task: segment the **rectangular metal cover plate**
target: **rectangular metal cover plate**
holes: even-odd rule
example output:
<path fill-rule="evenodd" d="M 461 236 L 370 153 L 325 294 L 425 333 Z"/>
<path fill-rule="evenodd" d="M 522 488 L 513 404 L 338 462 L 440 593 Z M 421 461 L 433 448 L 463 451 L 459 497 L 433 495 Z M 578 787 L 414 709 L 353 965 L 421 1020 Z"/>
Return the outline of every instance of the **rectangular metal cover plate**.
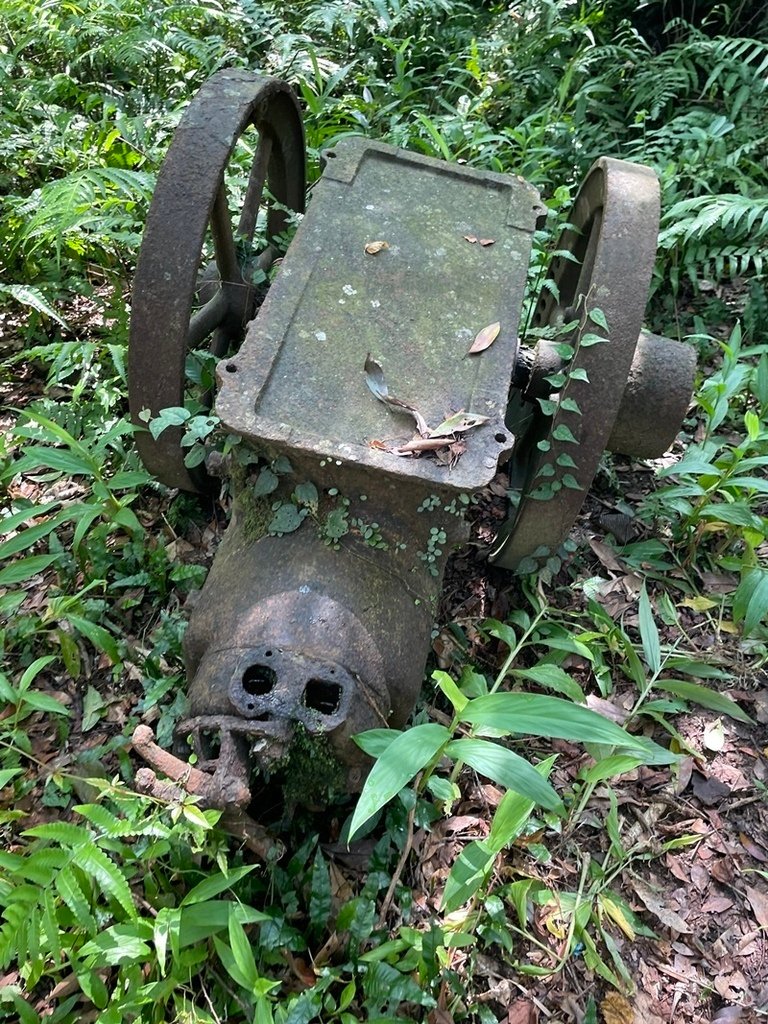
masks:
<path fill-rule="evenodd" d="M 300 452 L 469 491 L 484 485 L 494 475 L 499 456 L 513 445 L 504 421 L 533 231 L 542 209 L 537 192 L 522 179 L 447 163 L 353 137 L 326 154 L 326 166 L 299 229 L 239 353 L 219 366 L 220 390 L 215 409 L 228 429 L 272 450 Z M 458 409 L 490 417 L 488 423 L 466 434 L 467 451 L 451 469 L 429 457 L 403 458 L 370 444 L 405 442 L 414 435 L 414 421 L 377 401 L 366 386 L 364 366 L 368 353 L 381 364 L 390 393 L 416 407 L 433 428 Z M 466 355 L 478 331 L 498 321 L 501 327 L 498 337 L 482 355 Z M 388 247 L 370 255 L 365 245 L 385 241 Z"/>

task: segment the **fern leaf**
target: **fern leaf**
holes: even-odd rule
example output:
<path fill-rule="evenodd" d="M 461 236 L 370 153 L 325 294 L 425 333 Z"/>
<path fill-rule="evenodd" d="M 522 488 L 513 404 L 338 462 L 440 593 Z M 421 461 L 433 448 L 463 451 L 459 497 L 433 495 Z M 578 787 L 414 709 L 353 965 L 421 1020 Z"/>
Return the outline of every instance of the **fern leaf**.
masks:
<path fill-rule="evenodd" d="M 37 289 L 30 286 L 13 284 L 9 285 L 0 284 L 0 291 L 10 295 L 16 301 L 46 315 L 57 322 L 66 329 L 71 329 L 67 323 L 48 302 L 43 294 Z"/>
<path fill-rule="evenodd" d="M 93 878 L 101 888 L 119 904 L 129 918 L 135 919 L 137 914 L 129 886 L 125 877 L 120 870 L 101 849 L 96 846 L 89 846 L 79 850 L 77 856 L 78 867 Z"/>
<path fill-rule="evenodd" d="M 92 842 L 92 836 L 86 829 L 80 826 L 64 822 L 51 822 L 25 830 L 22 834 L 40 839 L 47 839 L 66 847 L 76 848 Z"/>
<path fill-rule="evenodd" d="M 71 866 L 68 865 L 61 870 L 55 878 L 54 882 L 56 889 L 64 902 L 71 912 L 80 926 L 89 936 L 95 934 L 97 929 L 95 921 L 90 911 L 90 905 Z"/>

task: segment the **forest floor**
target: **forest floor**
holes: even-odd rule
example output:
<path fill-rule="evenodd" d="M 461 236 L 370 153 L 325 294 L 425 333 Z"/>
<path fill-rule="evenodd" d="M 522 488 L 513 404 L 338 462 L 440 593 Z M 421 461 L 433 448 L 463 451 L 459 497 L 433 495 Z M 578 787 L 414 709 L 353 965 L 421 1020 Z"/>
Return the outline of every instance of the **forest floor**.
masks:
<path fill-rule="evenodd" d="M 637 990 L 627 999 L 589 971 L 580 955 L 563 956 L 570 939 L 565 914 L 544 906 L 514 951 L 514 959 L 533 968 L 551 968 L 563 957 L 562 969 L 541 978 L 518 973 L 500 956 L 476 955 L 472 987 L 501 1022 L 522 1024 L 586 1022 L 590 999 L 597 1001 L 606 1024 L 687 1024 L 755 1022 L 768 1016 L 768 763 L 768 675 L 741 662 L 737 638 L 697 608 L 683 608 L 686 631 L 708 663 L 724 667 L 732 677 L 730 694 L 752 718 L 751 726 L 702 710 L 677 717 L 674 724 L 685 745 L 681 762 L 671 768 L 641 767 L 609 782 L 623 822 L 622 855 L 617 859 L 605 829 L 608 790 L 599 788 L 575 824 L 555 838 L 548 832 L 546 856 L 541 855 L 538 833 L 521 838 L 496 864 L 498 883 L 530 877 L 555 890 L 578 890 L 590 860 L 603 863 L 612 886 L 647 926 L 641 936 L 625 921 L 616 945 Z M 42 799 L 49 778 L 97 766 L 108 777 L 119 770 L 114 751 L 98 760 L 109 741 L 127 731 L 141 697 L 139 657 L 150 624 L 143 613 L 139 588 L 125 596 L 122 620 L 128 645 L 138 656 L 116 680 L 105 655 L 90 666 L 88 691 L 62 673 L 40 680 L 71 712 L 70 732 L 64 744 L 52 718 L 35 714 L 27 722 L 32 751 L 27 777 L 38 777 L 17 809 L 27 811 L 24 827 L 67 816 L 67 810 Z M 476 626 L 487 617 L 503 620 L 521 599 L 518 584 L 506 573 L 488 567 L 482 552 L 505 514 L 507 480 L 501 472 L 475 505 L 472 542 L 449 563 L 433 657 L 439 667 L 451 669 L 456 652 L 451 623 L 459 625 L 470 646 L 464 653 L 481 671 L 496 672 L 504 655 Z M 654 482 L 647 466 L 619 459 L 610 486 L 598 479 L 576 526 L 581 550 L 551 586 L 550 600 L 563 612 L 582 613 L 585 602 L 583 582 L 612 617 L 632 627 L 641 580 L 606 538 L 624 527 L 614 495 L 637 504 Z M 438 913 L 443 884 L 458 854 L 469 841 L 485 837 L 502 792 L 465 768 L 460 780 L 462 799 L 431 830 L 415 829 L 400 883 L 411 889 L 416 928 Z M 148 495 L 137 512 L 148 530 L 163 536 L 175 560 L 209 565 L 224 530 L 228 509 L 212 504 L 177 535 L 167 523 L 168 496 Z M 336 842 L 339 822 L 334 818 L 318 826 L 331 867 L 332 898 L 339 906 L 359 891 L 373 841 L 365 839 L 347 849 Z M 559 792 L 568 791 L 588 758 L 581 747 L 562 741 L 537 741 L 526 750 L 537 758 L 559 754 L 551 780 Z M 44 382 L 31 365 L 3 385 L 3 403 L 19 409 L 42 392 Z M 628 682 L 619 678 L 609 699 L 589 697 L 589 705 L 621 724 L 637 697 Z M 332 933 L 309 965 L 291 958 L 291 985 L 309 985 L 315 967 L 332 958 L 340 938 Z M 45 604 L 46 574 L 28 589 L 27 604 Z M 21 480 L 25 498 L 39 500 L 45 484 Z M 429 1013 L 430 1024 L 450 1024 L 454 1017 L 441 1007 Z M 577 679 L 588 667 L 574 655 L 565 667 Z M 725 574 L 708 581 L 709 592 L 735 585 Z M 469 954 L 457 949 L 452 967 L 459 972 L 469 967 Z M 394 908 L 386 920 L 393 934 L 401 923 Z M 160 711 L 150 708 L 141 719 L 154 726 Z M 442 722 L 440 710 L 427 706 L 427 713 Z"/>

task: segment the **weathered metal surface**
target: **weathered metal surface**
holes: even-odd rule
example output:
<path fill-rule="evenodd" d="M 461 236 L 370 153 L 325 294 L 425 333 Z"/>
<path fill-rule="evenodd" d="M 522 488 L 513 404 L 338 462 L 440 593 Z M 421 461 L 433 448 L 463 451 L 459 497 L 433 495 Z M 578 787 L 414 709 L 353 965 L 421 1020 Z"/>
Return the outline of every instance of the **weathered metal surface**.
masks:
<path fill-rule="evenodd" d="M 349 503 L 346 510 L 350 522 L 375 511 L 381 539 L 379 547 L 370 547 L 359 530 L 353 528 L 332 547 L 311 519 L 288 538 L 254 534 L 254 499 L 248 482 L 238 492 L 235 516 L 220 547 L 185 638 L 191 719 L 180 725 L 180 734 L 215 732 L 217 716 L 239 716 L 238 733 L 247 737 L 255 763 L 270 769 L 284 762 L 297 725 L 310 735 L 326 737 L 347 774 L 349 789 L 360 784 L 365 757 L 350 737 L 364 729 L 403 726 L 419 692 L 445 562 L 452 547 L 467 537 L 467 529 L 445 490 L 434 492 L 431 513 L 419 512 L 425 496 L 423 488 L 384 477 L 362 477 L 335 467 L 334 482 Z M 433 563 L 424 561 L 436 523 L 446 536 Z M 289 487 L 305 478 L 303 467 L 297 464 Z M 205 738 L 197 751 L 205 757 Z"/>
<path fill-rule="evenodd" d="M 461 491 L 474 490 L 492 479 L 500 456 L 511 449 L 513 441 L 504 421 L 533 229 L 542 208 L 535 190 L 520 179 L 449 164 L 360 139 L 345 139 L 327 156 L 324 173 L 279 273 L 236 358 L 220 364 L 216 411 L 228 429 L 270 449 L 356 466 L 365 470 Z M 465 454 L 450 472 L 432 459 L 403 459 L 371 446 L 370 442 L 411 437 L 413 422 L 395 415 L 366 392 L 363 368 L 368 352 L 381 363 L 389 385 L 418 409 L 432 427 L 460 408 L 489 417 L 488 424 L 472 432 Z M 501 334 L 479 358 L 466 356 L 477 331 L 498 320 Z M 365 251 L 366 243 L 385 240 L 389 247 L 372 256 Z M 465 236 L 494 241 L 488 245 L 468 242 Z"/>
<path fill-rule="evenodd" d="M 133 289 L 129 359 L 130 408 L 133 421 L 144 426 L 139 415 L 146 409 L 156 416 L 163 408 L 183 406 L 185 390 L 185 360 L 189 348 L 202 348 L 206 342 L 219 355 L 238 345 L 254 312 L 257 294 L 252 282 L 254 269 L 267 267 L 275 255 L 268 250 L 259 257 L 241 257 L 250 248 L 265 180 L 276 203 L 295 211 L 304 210 L 305 163 L 302 120 L 295 97 L 285 82 L 230 68 L 214 75 L 199 91 L 182 118 L 160 172 L 146 226 Z M 170 429 L 156 440 L 146 431 L 136 435 L 143 463 L 167 485 L 193 491 L 207 488 L 204 470 L 189 471 L 185 466 L 179 431 Z M 237 226 L 233 227 L 223 175 L 239 138 L 250 125 L 256 128 L 259 141 Z M 268 210 L 267 236 L 273 238 L 286 228 L 286 214 L 273 203 Z M 201 252 L 210 223 L 216 263 L 201 268 Z M 203 305 L 194 310 L 197 292 Z"/>
<path fill-rule="evenodd" d="M 552 343 L 521 348 L 517 335 L 533 230 L 542 209 L 537 193 L 521 179 L 454 166 L 360 139 L 346 139 L 324 155 L 325 171 L 275 281 L 258 310 L 233 241 L 221 179 L 239 134 L 250 124 L 261 134 L 237 232 L 250 239 L 265 179 L 280 202 L 298 211 L 303 205 L 303 143 L 295 100 L 286 85 L 242 72 L 222 72 L 202 90 L 186 114 L 160 176 L 136 280 L 131 343 L 131 413 L 184 404 L 184 353 L 211 335 L 215 352 L 238 343 L 245 319 L 256 313 L 240 351 L 219 362 L 216 414 L 255 454 L 232 471 L 235 511 L 184 638 L 191 715 L 179 725 L 179 737 L 191 736 L 197 764 L 186 785 L 207 803 L 225 807 L 229 821 L 254 843 L 263 839 L 242 816 L 253 764 L 270 771 L 291 768 L 292 745 L 300 734 L 327 745 L 350 790 L 360 786 L 367 761 L 351 737 L 367 728 L 403 726 L 419 691 L 446 560 L 451 548 L 468 537 L 460 500 L 489 482 L 506 455 L 520 504 L 500 534 L 491 559 L 512 569 L 553 553 L 569 532 L 605 448 L 654 455 L 673 435 L 689 398 L 694 359 L 689 349 L 640 331 L 656 244 L 659 187 L 651 170 L 611 159 L 599 160 L 587 177 L 559 247 L 576 258 L 555 260 L 550 275 L 560 298 L 545 288 L 536 313 L 536 326 L 583 320 L 570 339 L 576 354 L 565 364 Z M 166 483 L 192 490 L 205 484 L 184 468 L 178 433 L 140 439 L 143 458 Z M 429 430 L 460 409 L 488 419 L 457 438 L 449 459 L 431 457 Z M 364 368 L 369 357 L 379 364 L 391 390 L 417 410 L 426 429 L 414 441 L 414 421 L 369 393 Z M 182 783 L 183 764 L 139 734 L 136 747 L 154 767 Z M 589 311 L 600 308 L 609 325 L 605 344 L 581 344 Z M 480 355 L 467 355 L 476 333 L 498 321 L 499 335 Z M 200 268 L 200 251 L 211 220 L 216 263 Z M 421 457 L 402 457 L 393 448 L 420 443 Z M 563 387 L 547 379 L 563 371 L 571 375 Z M 546 416 L 537 399 L 560 403 Z M 145 779 L 154 793 L 163 783 Z"/>
<path fill-rule="evenodd" d="M 607 450 L 640 458 L 653 458 L 661 456 L 667 449 L 677 434 L 691 399 L 693 381 L 696 367 L 696 355 L 693 347 L 644 331 L 639 336 L 617 417 L 606 445 Z"/>
<path fill-rule="evenodd" d="M 571 342 L 576 353 L 563 368 L 552 342 L 541 340 L 533 357 L 528 390 L 512 397 L 508 426 L 526 434 L 515 448 L 511 469 L 521 491 L 519 505 L 500 532 L 490 559 L 504 568 L 533 567 L 534 561 L 554 555 L 570 531 L 611 437 L 631 370 L 643 318 L 655 256 L 659 214 L 659 188 L 656 176 L 650 168 L 602 157 L 588 173 L 568 220 L 571 226 L 560 239 L 556 248 L 573 254 L 575 260 L 557 256 L 548 274 L 556 289 L 542 289 L 533 326 L 559 325 L 580 318 L 582 327 L 557 342 Z M 570 376 L 556 397 L 558 404 L 553 416 L 544 413 L 538 403 L 548 375 L 562 367 Z M 607 333 L 587 318 L 592 310 L 601 310 L 608 326 Z M 656 437 L 652 408 L 642 410 L 647 432 Z M 587 332 L 607 339 L 601 344 L 581 345 L 581 338 Z M 679 386 L 672 405 L 679 405 Z M 664 388 L 663 379 L 653 386 Z"/>

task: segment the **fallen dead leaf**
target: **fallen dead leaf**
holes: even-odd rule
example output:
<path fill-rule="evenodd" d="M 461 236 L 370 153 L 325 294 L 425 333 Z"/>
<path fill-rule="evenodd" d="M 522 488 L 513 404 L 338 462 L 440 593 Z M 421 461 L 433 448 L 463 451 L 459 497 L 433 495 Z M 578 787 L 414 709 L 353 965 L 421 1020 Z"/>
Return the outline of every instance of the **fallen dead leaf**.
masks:
<path fill-rule="evenodd" d="M 480 246 L 484 247 L 488 247 L 495 244 L 495 239 L 490 239 L 487 238 L 483 239 L 479 239 Z"/>
<path fill-rule="evenodd" d="M 440 425 L 429 432 L 429 438 L 444 438 L 471 430 L 488 422 L 489 417 L 477 414 L 467 413 L 463 409 L 444 420 Z"/>
<path fill-rule="evenodd" d="M 708 900 L 703 905 L 701 909 L 703 913 L 715 913 L 720 914 L 725 912 L 733 906 L 733 901 L 726 897 L 720 896 L 715 896 Z"/>
<path fill-rule="evenodd" d="M 695 796 L 706 806 L 712 806 L 720 802 L 731 794 L 731 789 L 715 777 L 704 778 L 697 773 L 693 773 L 693 779 L 692 786 Z"/>
<path fill-rule="evenodd" d="M 624 996 L 617 992 L 609 992 L 601 1002 L 600 1007 L 604 1020 L 605 1024 L 634 1024 L 635 1017 L 633 1009 Z"/>
<path fill-rule="evenodd" d="M 370 391 L 376 398 L 395 412 L 406 413 L 412 417 L 416 423 L 418 432 L 423 436 L 429 434 L 429 427 L 421 413 L 412 405 L 391 395 L 385 380 L 383 369 L 380 363 L 371 357 L 370 352 L 366 358 L 364 368 L 366 375 L 366 383 Z"/>
<path fill-rule="evenodd" d="M 743 832 L 739 834 L 739 840 L 743 846 L 752 857 L 762 863 L 765 863 L 768 859 L 764 850 L 760 847 L 748 836 Z"/>
<path fill-rule="evenodd" d="M 754 888 L 747 886 L 745 892 L 756 918 L 758 924 L 765 928 L 768 928 L 768 895 Z"/>
<path fill-rule="evenodd" d="M 707 723 L 704 729 L 703 738 L 703 744 L 709 751 L 718 752 L 722 750 L 725 744 L 725 732 L 723 727 L 722 720 L 719 718 L 713 722 Z"/>
<path fill-rule="evenodd" d="M 382 240 L 373 241 L 367 242 L 364 247 L 365 254 L 375 255 L 382 251 L 390 248 L 389 243 Z"/>
<path fill-rule="evenodd" d="M 481 330 L 476 336 L 468 352 L 468 355 L 477 354 L 489 348 L 499 335 L 501 328 L 500 322 L 494 322 Z"/>
<path fill-rule="evenodd" d="M 473 235 L 464 235 L 463 238 L 468 242 L 472 244 L 476 244 L 478 241 L 477 237 Z"/>
<path fill-rule="evenodd" d="M 619 560 L 612 549 L 606 544 L 596 538 L 590 538 L 589 544 L 603 566 L 608 570 L 621 573 L 625 571 L 625 567 Z"/>
<path fill-rule="evenodd" d="M 691 929 L 685 920 L 675 911 L 668 906 L 664 894 L 659 894 L 641 878 L 633 877 L 631 883 L 637 895 L 648 911 L 660 920 L 670 930 L 680 933 L 690 933 Z"/>
<path fill-rule="evenodd" d="M 537 1011 L 534 1004 L 525 999 L 517 999 L 509 1008 L 505 1024 L 536 1024 L 538 1017 Z"/>

